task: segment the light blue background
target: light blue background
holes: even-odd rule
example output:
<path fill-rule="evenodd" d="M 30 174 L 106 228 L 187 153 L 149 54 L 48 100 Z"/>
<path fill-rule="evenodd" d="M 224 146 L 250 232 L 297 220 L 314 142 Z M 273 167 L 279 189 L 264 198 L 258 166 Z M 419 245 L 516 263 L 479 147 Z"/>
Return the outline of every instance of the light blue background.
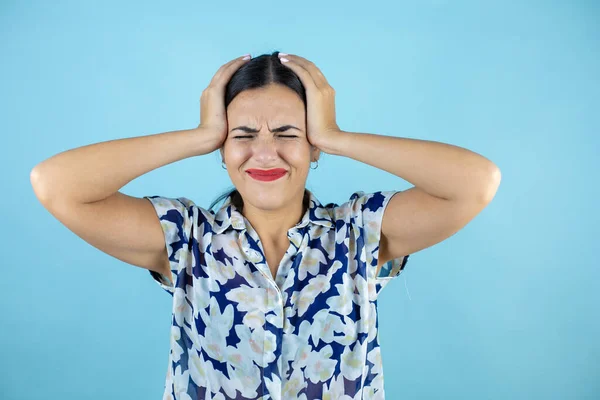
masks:
<path fill-rule="evenodd" d="M 148 272 L 108 256 L 77 237 L 41 206 L 30 187 L 29 173 L 36 164 L 59 152 L 97 142 L 191 128 L 199 123 L 199 97 L 220 65 L 249 51 L 254 56 L 278 50 L 301 55 L 316 63 L 336 90 L 337 121 L 342 130 L 439 141 L 464 147 L 490 158 L 502 171 L 502 184 L 493 202 L 460 232 L 441 243 L 411 256 L 405 272 L 386 287 L 379 299 L 379 322 L 387 399 L 600 399 L 600 272 L 597 249 L 600 221 L 598 209 L 599 135 L 600 8 L 595 1 L 500 2 L 439 0 L 412 2 L 382 1 L 222 2 L 159 2 L 1 1 L 0 10 L 2 149 L 2 270 L 0 350 L 0 397 L 4 399 L 160 399 L 168 364 L 171 297 L 154 282 Z M 121 190 L 130 195 L 186 196 L 205 208 L 232 183 L 215 153 L 174 163 L 139 177 Z M 413 186 L 403 179 L 348 158 L 323 154 L 318 169 L 310 172 L 307 185 L 323 203 L 345 202 L 354 191 L 403 190 Z"/>

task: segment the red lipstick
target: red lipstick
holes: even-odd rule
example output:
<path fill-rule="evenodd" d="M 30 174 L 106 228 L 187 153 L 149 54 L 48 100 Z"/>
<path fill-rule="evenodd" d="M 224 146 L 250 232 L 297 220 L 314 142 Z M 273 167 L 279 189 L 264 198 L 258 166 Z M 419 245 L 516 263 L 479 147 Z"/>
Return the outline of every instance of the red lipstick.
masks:
<path fill-rule="evenodd" d="M 287 170 L 280 168 L 265 170 L 257 169 L 249 169 L 245 171 L 254 179 L 262 181 L 272 181 L 280 178 L 284 176 L 287 172 Z"/>

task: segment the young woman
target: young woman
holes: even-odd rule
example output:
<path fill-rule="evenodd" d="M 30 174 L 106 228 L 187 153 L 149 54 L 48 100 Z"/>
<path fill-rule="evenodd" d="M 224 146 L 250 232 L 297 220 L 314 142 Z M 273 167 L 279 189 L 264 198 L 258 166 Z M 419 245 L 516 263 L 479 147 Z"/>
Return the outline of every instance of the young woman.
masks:
<path fill-rule="evenodd" d="M 61 153 L 37 165 L 30 175 L 33 187 L 42 204 L 63 224 L 93 246 L 129 264 L 148 269 L 158 284 L 174 297 L 169 362 L 163 399 L 293 399 L 384 398 L 382 361 L 378 339 L 377 296 L 386 285 L 403 270 L 410 254 L 442 241 L 460 230 L 492 200 L 500 181 L 499 169 L 486 158 L 461 148 L 434 142 L 341 131 L 335 122 L 334 91 L 314 64 L 300 56 L 275 53 L 249 60 L 240 58 L 223 64 L 201 96 L 201 122 L 197 128 L 93 144 Z M 147 172 L 185 158 L 211 153 L 218 149 L 235 189 L 217 200 L 226 200 L 219 209 L 198 207 L 191 199 L 154 196 L 134 197 L 118 192 L 124 185 Z M 404 191 L 355 192 L 345 204 L 323 204 L 305 187 L 309 168 L 316 168 L 321 151 L 355 159 L 392 173 L 416 185 Z"/>

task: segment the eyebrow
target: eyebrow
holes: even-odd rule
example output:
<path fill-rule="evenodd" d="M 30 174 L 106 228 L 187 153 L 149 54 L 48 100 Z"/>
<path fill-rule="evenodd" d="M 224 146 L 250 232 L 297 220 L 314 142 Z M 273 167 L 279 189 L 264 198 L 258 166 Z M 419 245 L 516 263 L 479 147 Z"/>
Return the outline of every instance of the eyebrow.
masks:
<path fill-rule="evenodd" d="M 269 131 L 273 133 L 285 131 L 289 129 L 295 129 L 299 131 L 301 131 L 300 129 L 292 125 L 284 125 L 280 127 Z M 239 126 L 233 129 L 229 132 L 233 132 L 235 130 L 241 130 L 247 133 L 256 133 L 260 131 L 246 126 Z"/>

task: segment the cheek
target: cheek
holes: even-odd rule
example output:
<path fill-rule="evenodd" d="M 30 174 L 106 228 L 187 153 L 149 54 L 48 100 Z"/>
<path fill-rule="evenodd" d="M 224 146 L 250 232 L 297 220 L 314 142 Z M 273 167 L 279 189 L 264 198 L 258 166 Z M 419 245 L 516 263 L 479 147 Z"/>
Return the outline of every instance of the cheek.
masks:
<path fill-rule="evenodd" d="M 247 146 L 243 146 L 233 143 L 235 144 L 229 144 L 224 152 L 226 158 L 232 161 L 235 160 L 242 159 L 246 157 L 251 154 L 251 149 Z"/>

